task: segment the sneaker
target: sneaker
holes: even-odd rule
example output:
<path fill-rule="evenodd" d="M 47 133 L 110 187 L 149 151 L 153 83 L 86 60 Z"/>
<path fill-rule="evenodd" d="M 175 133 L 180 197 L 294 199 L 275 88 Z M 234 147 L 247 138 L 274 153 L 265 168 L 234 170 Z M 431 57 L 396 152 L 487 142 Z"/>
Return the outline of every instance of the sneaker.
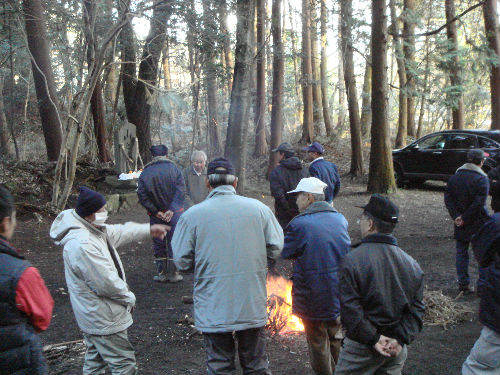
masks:
<path fill-rule="evenodd" d="M 182 281 L 183 279 L 183 277 L 179 272 L 175 271 L 169 278 L 168 276 L 168 282 L 172 283 L 176 283 Z"/>
<path fill-rule="evenodd" d="M 168 277 L 164 274 L 162 273 L 158 275 L 153 276 L 155 277 L 152 279 L 156 282 L 158 282 L 165 283 L 169 281 Z"/>

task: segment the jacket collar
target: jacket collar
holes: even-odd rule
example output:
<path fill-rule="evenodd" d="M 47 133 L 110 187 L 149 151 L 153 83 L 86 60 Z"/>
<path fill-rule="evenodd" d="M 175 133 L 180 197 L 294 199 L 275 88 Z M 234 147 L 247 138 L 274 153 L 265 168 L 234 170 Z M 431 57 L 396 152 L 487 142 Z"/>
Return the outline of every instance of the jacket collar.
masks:
<path fill-rule="evenodd" d="M 313 160 L 310 164 L 312 164 L 316 162 L 324 159 L 324 157 L 322 156 L 319 157 Z"/>
<path fill-rule="evenodd" d="M 467 163 L 457 169 L 457 172 L 462 170 L 466 170 L 470 171 L 475 172 L 484 176 L 488 176 L 487 175 L 478 165 L 471 163 Z"/>
<path fill-rule="evenodd" d="M 105 234 L 105 226 L 104 226 L 97 228 L 78 215 L 75 210 L 72 211 L 73 215 L 80 223 L 83 227 L 91 232 L 95 233 L 93 234 L 101 235 Z"/>
<path fill-rule="evenodd" d="M 206 168 L 200 173 L 199 173 L 193 168 L 195 167 L 191 165 L 189 170 L 192 175 L 201 176 L 205 176 L 207 173 Z"/>
<path fill-rule="evenodd" d="M 391 245 L 398 246 L 397 241 L 395 237 L 389 234 L 376 233 L 367 236 L 363 238 L 360 242 L 351 247 L 355 248 L 365 243 L 383 243 Z"/>
<path fill-rule="evenodd" d="M 20 255 L 14 247 L 7 240 L 7 239 L 0 235 L 0 253 L 2 253 L 15 257 L 15 258 L 24 259 L 24 257 Z"/>
<path fill-rule="evenodd" d="M 314 202 L 306 208 L 306 210 L 297 216 L 300 216 L 317 213 L 318 212 L 337 212 L 330 204 L 325 201 L 317 201 L 319 202 Z"/>
<path fill-rule="evenodd" d="M 236 195 L 236 191 L 232 185 L 222 185 L 215 188 L 208 194 L 207 199 L 208 199 L 216 195 Z"/>
<path fill-rule="evenodd" d="M 161 162 L 172 162 L 165 156 L 157 156 L 152 158 L 151 162 L 148 163 L 144 168 L 145 168 L 153 164 L 155 164 Z"/>

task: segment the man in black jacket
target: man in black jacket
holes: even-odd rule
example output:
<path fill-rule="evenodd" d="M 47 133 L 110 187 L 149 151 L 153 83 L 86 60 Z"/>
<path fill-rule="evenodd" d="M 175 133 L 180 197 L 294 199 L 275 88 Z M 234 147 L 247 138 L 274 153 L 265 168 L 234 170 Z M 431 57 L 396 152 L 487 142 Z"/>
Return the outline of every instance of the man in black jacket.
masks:
<path fill-rule="evenodd" d="M 479 320 L 484 326 L 479 337 L 463 365 L 462 370 L 462 375 L 493 375 L 500 374 L 500 213 L 497 213 L 479 230 L 472 241 L 472 245 L 475 257 L 483 271 L 483 282 L 479 285 L 478 292 L 480 297 Z"/>
<path fill-rule="evenodd" d="M 272 152 L 279 152 L 280 162 L 278 166 L 274 168 L 269 177 L 271 193 L 275 200 L 275 214 L 284 231 L 290 221 L 299 213 L 296 202 L 296 197 L 286 193 L 294 189 L 302 178 L 307 177 L 309 174 L 305 168 L 304 169 L 301 162 L 296 155 L 294 149 L 289 143 L 285 142 L 278 146 L 278 148 L 272 150 Z"/>
<path fill-rule="evenodd" d="M 455 174 L 449 180 L 445 192 L 444 198 L 446 207 L 451 217 L 454 221 L 454 234 L 456 241 L 456 267 L 459 287 L 459 291 L 466 293 L 471 293 L 472 291 L 469 287 L 470 280 L 468 271 L 469 261 L 468 249 L 472 237 L 489 218 L 488 210 L 486 205 L 489 189 L 489 181 L 487 175 L 481 168 L 483 165 L 485 157 L 484 152 L 480 149 L 473 149 L 468 152 L 467 157 L 468 162 L 458 169 Z"/>
<path fill-rule="evenodd" d="M 361 375 L 400 375 L 407 356 L 407 345 L 411 343 L 422 328 L 425 307 L 423 301 L 423 273 L 417 262 L 397 246 L 397 241 L 391 234 L 398 220 L 398 208 L 387 198 L 374 193 L 367 205 L 363 207 L 364 211 L 359 221 L 361 230 L 362 240 L 346 257 L 340 275 L 341 322 L 346 332 L 346 338 L 340 355 L 335 374 L 340 375 L 354 374 Z"/>
<path fill-rule="evenodd" d="M 493 168 L 488 172 L 488 176 L 490 181 L 490 195 L 492 196 L 491 203 L 491 208 L 495 213 L 500 212 L 500 161 L 497 166 Z"/>

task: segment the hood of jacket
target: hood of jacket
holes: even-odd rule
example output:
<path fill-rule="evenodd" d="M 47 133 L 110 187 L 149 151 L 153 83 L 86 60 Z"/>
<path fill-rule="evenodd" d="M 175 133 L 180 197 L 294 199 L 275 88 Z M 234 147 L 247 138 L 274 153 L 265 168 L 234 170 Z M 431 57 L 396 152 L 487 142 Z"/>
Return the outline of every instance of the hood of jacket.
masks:
<path fill-rule="evenodd" d="M 294 156 L 293 157 L 287 158 L 280 161 L 280 165 L 288 169 L 295 170 L 299 170 L 303 168 L 303 167 L 302 163 L 298 157 Z"/>
<path fill-rule="evenodd" d="M 319 212 L 339 212 L 336 210 L 327 202 L 325 201 L 316 201 L 318 202 L 314 202 L 307 207 L 303 212 L 296 216 L 297 217 L 312 214 Z"/>
<path fill-rule="evenodd" d="M 471 163 L 465 163 L 464 165 L 457 169 L 457 173 L 459 171 L 470 171 L 475 172 L 482 175 L 487 177 L 487 175 L 478 165 Z"/>
<path fill-rule="evenodd" d="M 64 246 L 69 240 L 78 238 L 81 239 L 89 237 L 89 233 L 102 234 L 102 232 L 79 216 L 74 209 L 69 209 L 61 212 L 56 218 L 52 224 L 50 231 L 50 236 L 56 245 Z"/>

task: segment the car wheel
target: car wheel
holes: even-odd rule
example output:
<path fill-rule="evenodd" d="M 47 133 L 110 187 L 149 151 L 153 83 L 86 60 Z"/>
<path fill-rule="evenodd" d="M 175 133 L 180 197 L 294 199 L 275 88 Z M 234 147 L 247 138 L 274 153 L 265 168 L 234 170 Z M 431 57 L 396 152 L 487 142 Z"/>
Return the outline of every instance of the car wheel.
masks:
<path fill-rule="evenodd" d="M 394 165 L 394 170 L 396 186 L 399 188 L 403 188 L 404 186 L 404 175 L 401 168 L 397 165 Z"/>

